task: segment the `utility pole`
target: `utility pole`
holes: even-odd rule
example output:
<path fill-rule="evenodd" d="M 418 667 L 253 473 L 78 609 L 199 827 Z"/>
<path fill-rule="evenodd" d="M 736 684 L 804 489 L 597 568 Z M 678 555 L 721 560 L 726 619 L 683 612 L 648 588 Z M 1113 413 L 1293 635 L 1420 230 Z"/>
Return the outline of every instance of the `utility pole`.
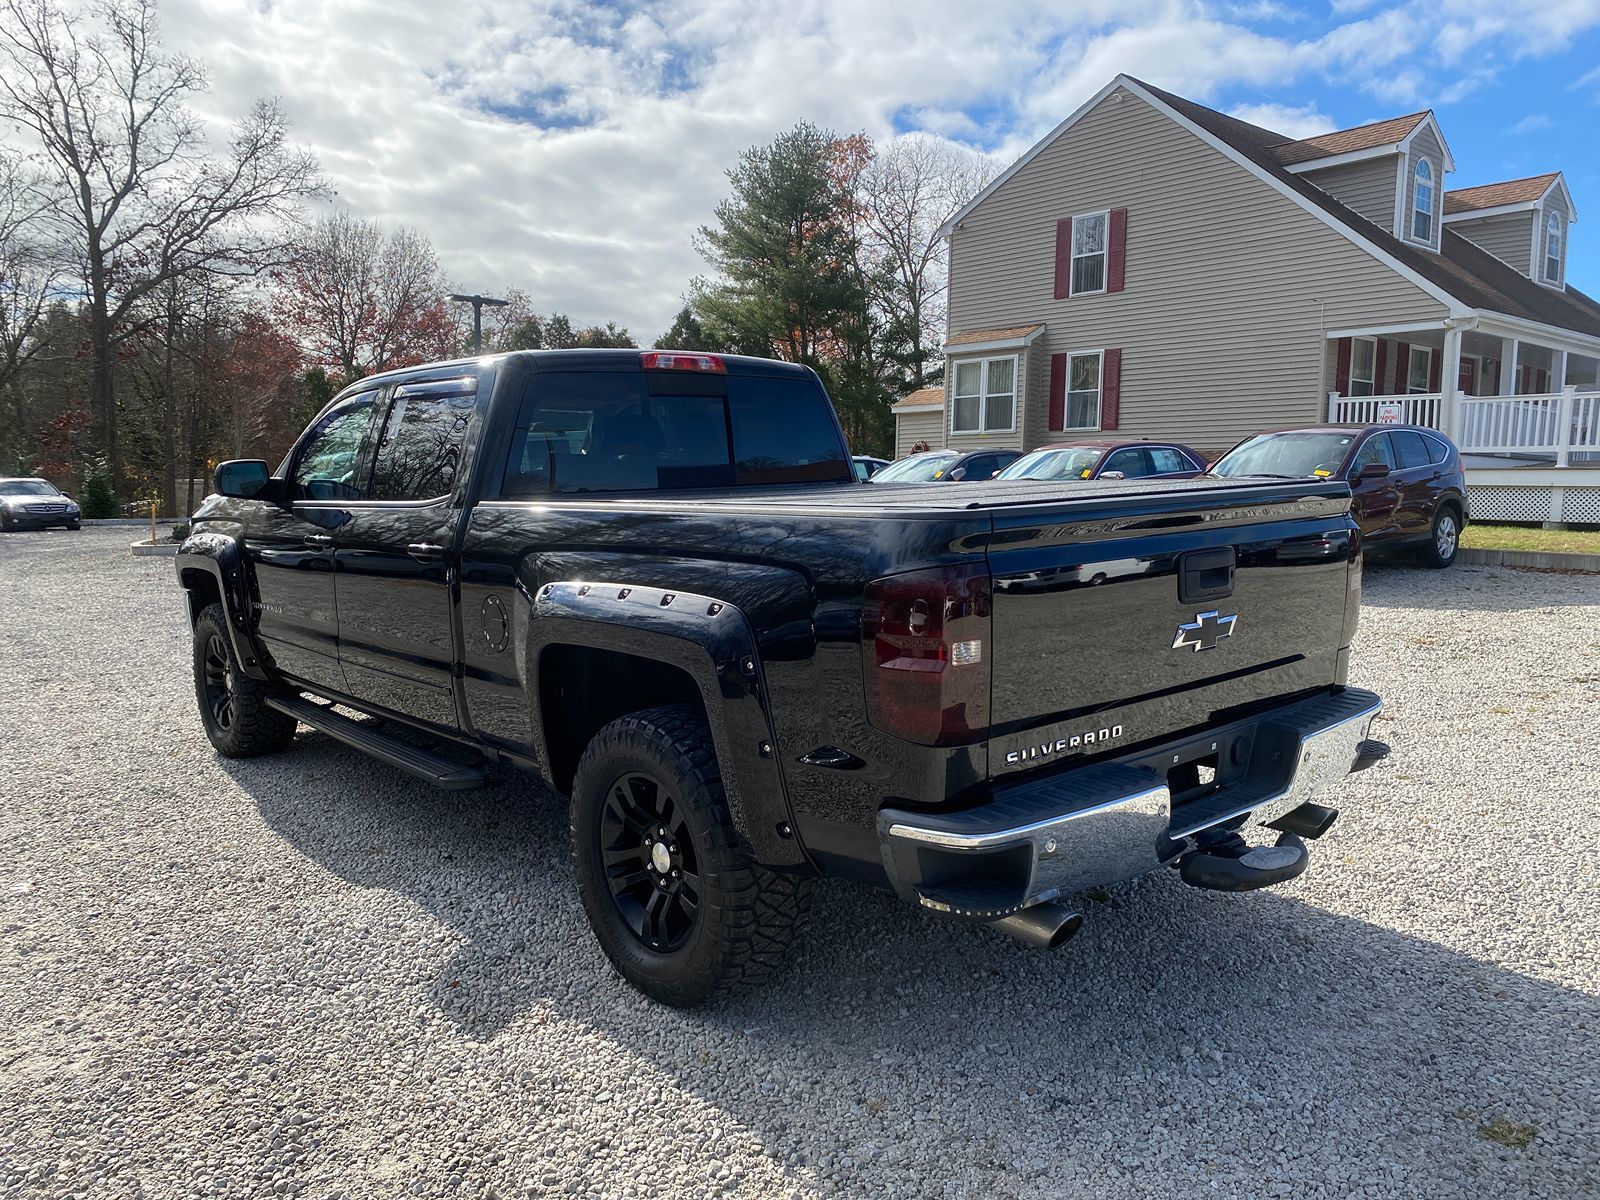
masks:
<path fill-rule="evenodd" d="M 479 295 L 453 294 L 448 298 L 453 301 L 472 304 L 473 310 L 473 342 L 474 354 L 482 354 L 481 310 L 485 306 L 497 307 L 507 305 L 510 301 Z"/>

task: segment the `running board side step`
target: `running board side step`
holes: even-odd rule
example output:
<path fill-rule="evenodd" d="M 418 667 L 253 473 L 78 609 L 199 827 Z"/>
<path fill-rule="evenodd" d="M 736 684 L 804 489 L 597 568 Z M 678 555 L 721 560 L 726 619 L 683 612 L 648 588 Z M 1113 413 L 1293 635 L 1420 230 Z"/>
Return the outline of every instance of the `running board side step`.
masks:
<path fill-rule="evenodd" d="M 444 790 L 464 790 L 485 786 L 486 774 L 482 768 L 464 764 L 412 745 L 335 711 L 331 705 L 320 704 L 299 696 L 274 696 L 265 698 L 268 705 L 306 725 L 370 756 Z"/>

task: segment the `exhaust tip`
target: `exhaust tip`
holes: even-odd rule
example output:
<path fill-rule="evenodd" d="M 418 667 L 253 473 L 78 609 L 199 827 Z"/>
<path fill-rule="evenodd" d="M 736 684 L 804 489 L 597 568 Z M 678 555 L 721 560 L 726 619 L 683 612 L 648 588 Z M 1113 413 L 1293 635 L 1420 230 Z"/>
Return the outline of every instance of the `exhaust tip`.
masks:
<path fill-rule="evenodd" d="M 1028 908 L 991 923 L 992 927 L 1029 945 L 1042 949 L 1056 949 L 1075 936 L 1084 924 L 1084 915 L 1055 902 L 1045 902 Z"/>

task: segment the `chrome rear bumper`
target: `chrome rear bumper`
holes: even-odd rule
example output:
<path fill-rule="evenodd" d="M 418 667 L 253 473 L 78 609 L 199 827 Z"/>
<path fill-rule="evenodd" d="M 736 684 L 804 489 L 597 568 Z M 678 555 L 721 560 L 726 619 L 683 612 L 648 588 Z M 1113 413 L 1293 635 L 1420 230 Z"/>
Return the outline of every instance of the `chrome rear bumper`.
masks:
<path fill-rule="evenodd" d="M 900 895 L 931 909 L 974 920 L 993 920 L 1058 896 L 1131 878 L 1167 864 L 1194 848 L 1194 835 L 1219 826 L 1237 828 L 1275 823 L 1340 780 L 1354 768 L 1382 700 L 1372 692 L 1342 689 L 1122 759 L 1094 764 L 1001 789 L 987 804 L 953 813 L 928 814 L 887 808 L 879 813 L 878 839 L 887 873 Z M 1217 784 L 1174 808 L 1168 770 L 1196 762 L 1217 763 Z"/>

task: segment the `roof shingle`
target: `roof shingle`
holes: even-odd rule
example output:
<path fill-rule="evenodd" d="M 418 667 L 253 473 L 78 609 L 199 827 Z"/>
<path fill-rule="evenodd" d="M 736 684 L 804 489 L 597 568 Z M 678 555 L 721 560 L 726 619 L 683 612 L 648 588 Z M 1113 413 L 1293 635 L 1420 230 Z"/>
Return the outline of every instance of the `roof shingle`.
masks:
<path fill-rule="evenodd" d="M 937 404 L 942 406 L 945 398 L 945 389 L 941 384 L 916 390 L 904 396 L 891 407 L 891 411 L 907 408 L 928 406 Z"/>
<path fill-rule="evenodd" d="M 1559 177 L 1559 173 L 1551 172 L 1527 178 L 1452 190 L 1444 193 L 1444 210 L 1447 215 L 1511 204 L 1524 203 L 1538 200 Z"/>
<path fill-rule="evenodd" d="M 1273 153 L 1279 163 L 1289 166 L 1331 156 L 1395 144 L 1405 139 L 1429 114 L 1425 111 L 1293 141 L 1283 141 L 1273 146 Z"/>
<path fill-rule="evenodd" d="M 1043 323 L 1037 322 L 1032 324 L 981 330 L 969 331 L 949 336 L 946 341 L 947 346 L 982 343 L 1021 338 L 1041 328 Z"/>

